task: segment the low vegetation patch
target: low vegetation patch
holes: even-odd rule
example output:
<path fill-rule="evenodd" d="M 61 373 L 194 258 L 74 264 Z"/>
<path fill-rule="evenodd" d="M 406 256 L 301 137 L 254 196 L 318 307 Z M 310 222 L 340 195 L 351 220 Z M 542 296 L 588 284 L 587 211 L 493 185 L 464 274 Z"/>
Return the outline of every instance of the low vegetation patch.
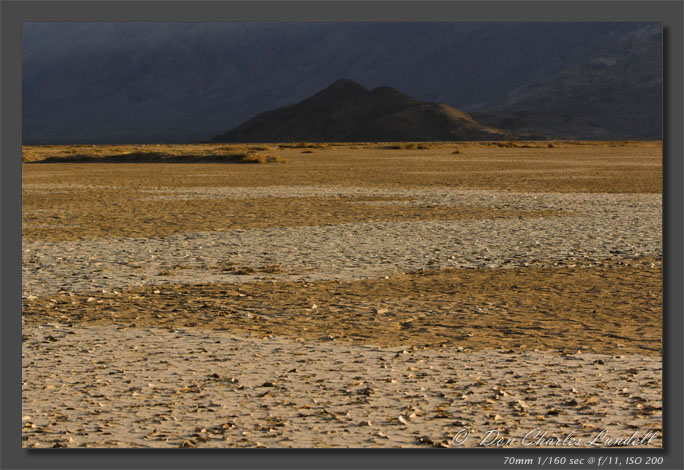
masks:
<path fill-rule="evenodd" d="M 137 151 L 113 154 L 81 153 L 64 152 L 57 155 L 53 155 L 42 158 L 34 156 L 29 162 L 36 163 L 283 163 L 287 161 L 278 155 L 264 155 L 256 153 L 253 149 L 246 152 L 236 152 L 232 149 L 215 149 L 210 152 L 190 152 L 186 153 L 145 151 Z"/>
<path fill-rule="evenodd" d="M 419 149 L 430 149 L 434 146 L 428 143 L 424 143 L 400 142 L 401 143 L 391 144 L 384 147 L 386 149 L 414 150 Z"/>
<path fill-rule="evenodd" d="M 256 151 L 269 151 L 273 150 L 271 147 L 267 146 L 253 146 L 249 147 L 249 150 Z"/>
<path fill-rule="evenodd" d="M 319 143 L 297 142 L 290 143 L 285 143 L 279 144 L 279 148 L 284 149 L 299 149 L 303 148 L 307 149 L 318 148 L 327 148 L 331 144 L 323 143 Z"/>
<path fill-rule="evenodd" d="M 558 148 L 558 145 L 554 143 L 542 142 L 536 142 L 526 141 L 522 142 L 513 140 L 515 141 L 504 141 L 482 142 L 481 145 L 490 147 L 509 148 Z"/>
<path fill-rule="evenodd" d="M 260 164 L 267 163 L 283 163 L 287 161 L 280 156 L 274 155 L 269 155 L 253 154 L 247 153 L 249 154 L 239 154 L 238 158 L 237 163 L 256 163 Z"/>

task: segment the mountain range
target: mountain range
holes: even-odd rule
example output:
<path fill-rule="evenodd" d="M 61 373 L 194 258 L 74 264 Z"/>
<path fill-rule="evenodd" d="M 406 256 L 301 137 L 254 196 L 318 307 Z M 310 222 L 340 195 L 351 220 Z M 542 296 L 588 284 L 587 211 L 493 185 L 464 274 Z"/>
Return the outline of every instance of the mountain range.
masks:
<path fill-rule="evenodd" d="M 410 23 L 187 23 L 23 23 L 22 68 L 23 142 L 27 144 L 188 142 L 206 141 L 246 123 L 262 113 L 303 102 L 344 76 L 377 98 L 391 88 L 422 104 L 424 112 L 451 113 L 451 119 L 477 122 L 479 127 L 501 129 L 509 134 L 564 138 L 662 138 L 662 29 L 660 23 Z M 387 120 L 375 123 L 387 134 Z M 349 133 L 361 139 L 361 128 Z"/>

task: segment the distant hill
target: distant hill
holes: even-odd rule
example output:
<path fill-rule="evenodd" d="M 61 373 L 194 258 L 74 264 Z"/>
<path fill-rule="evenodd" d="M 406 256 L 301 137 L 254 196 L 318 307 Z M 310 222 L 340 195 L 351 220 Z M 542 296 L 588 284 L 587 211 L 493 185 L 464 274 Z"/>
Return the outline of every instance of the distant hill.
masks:
<path fill-rule="evenodd" d="M 325 89 L 297 104 L 282 107 L 258 115 L 212 140 L 218 142 L 349 141 L 406 141 L 497 140 L 507 138 L 506 132 L 482 126 L 469 115 L 443 104 L 421 102 L 389 87 L 379 87 L 370 91 L 352 80 L 340 79 Z"/>
<path fill-rule="evenodd" d="M 262 112 L 304 100 L 341 77 L 348 77 L 370 90 L 387 85 L 424 102 L 439 102 L 470 114 L 476 111 L 498 119 L 519 112 L 528 113 L 518 128 L 528 126 L 534 116 L 564 116 L 585 124 L 627 137 L 661 138 L 662 90 L 662 33 L 660 23 L 602 22 L 555 23 L 405 22 L 398 23 L 346 22 L 220 23 L 185 22 L 169 23 L 115 22 L 27 23 L 22 24 L 22 132 L 24 144 L 203 142 Z M 481 124 L 493 125 L 476 117 Z"/>

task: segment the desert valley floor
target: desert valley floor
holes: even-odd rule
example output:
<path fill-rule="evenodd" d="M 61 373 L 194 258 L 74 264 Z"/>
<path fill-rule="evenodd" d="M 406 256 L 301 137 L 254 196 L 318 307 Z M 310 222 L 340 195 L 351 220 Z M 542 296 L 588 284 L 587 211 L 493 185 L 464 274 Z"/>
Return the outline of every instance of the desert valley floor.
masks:
<path fill-rule="evenodd" d="M 602 445 L 611 445 L 610 439 L 652 434 L 645 447 L 662 446 L 662 335 L 661 142 L 582 142 L 484 143 L 105 146 L 24 147 L 23 160 L 23 315 L 23 446 L 34 447 L 454 447 L 453 437 L 464 428 L 473 436 L 464 446 L 476 446 L 490 429 L 522 448 L 521 437 L 539 428 L 547 440 L 528 439 L 535 446 L 554 446 L 552 437 L 569 435 L 589 441 L 605 429 Z M 210 163 L 238 152 L 254 163 Z"/>

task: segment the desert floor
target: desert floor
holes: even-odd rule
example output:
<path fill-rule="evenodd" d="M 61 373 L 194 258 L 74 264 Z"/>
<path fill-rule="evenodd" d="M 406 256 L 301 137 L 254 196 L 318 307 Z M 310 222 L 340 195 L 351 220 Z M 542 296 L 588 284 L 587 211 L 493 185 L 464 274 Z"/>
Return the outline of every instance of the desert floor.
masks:
<path fill-rule="evenodd" d="M 662 446 L 661 335 L 662 331 L 661 148 L 660 142 L 526 143 L 343 144 L 25 147 L 23 171 L 23 443 L 24 447 L 455 447 L 452 438 L 464 428 L 471 436 L 464 446 L 475 446 L 488 434 L 512 440 L 506 447 L 549 446 L 569 435 L 585 444 L 605 430 L 595 445 L 611 445 L 613 439 L 650 436 L 640 446 Z M 263 164 L 211 163 L 233 153 L 255 156 Z M 163 162 L 125 163 L 144 154 Z M 73 162 L 101 157 L 103 162 Z M 34 163 L 50 157 L 54 163 Z"/>

